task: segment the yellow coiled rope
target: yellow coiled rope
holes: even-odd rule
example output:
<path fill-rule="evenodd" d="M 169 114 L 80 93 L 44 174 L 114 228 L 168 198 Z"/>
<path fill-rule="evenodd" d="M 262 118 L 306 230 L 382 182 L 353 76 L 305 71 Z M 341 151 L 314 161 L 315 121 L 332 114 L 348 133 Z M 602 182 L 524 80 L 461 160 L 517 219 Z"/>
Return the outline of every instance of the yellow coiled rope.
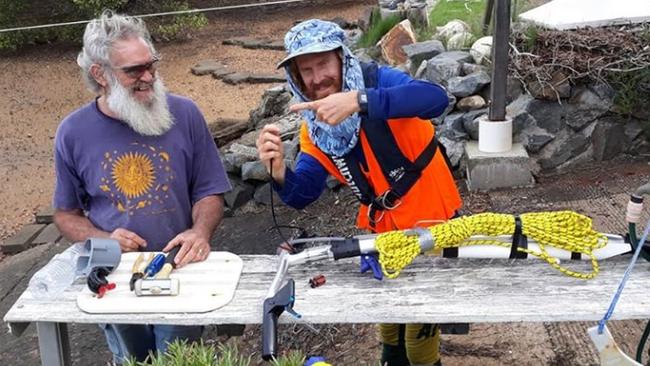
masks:
<path fill-rule="evenodd" d="M 523 234 L 536 241 L 539 247 L 539 251 L 521 248 L 516 249 L 547 261 L 552 267 L 567 275 L 582 279 L 590 279 L 598 274 L 599 267 L 592 250 L 604 247 L 607 243 L 607 236 L 592 229 L 592 223 L 589 217 L 570 211 L 530 213 L 520 215 Z M 474 235 L 496 236 L 501 235 L 513 235 L 515 228 L 515 216 L 506 214 L 484 213 L 475 215 L 460 217 L 429 228 L 434 240 L 434 249 L 440 249 L 473 245 L 493 245 L 511 247 L 512 244 L 497 240 L 481 240 L 469 239 Z M 412 262 L 421 251 L 417 235 L 409 235 L 404 231 L 392 231 L 377 235 L 375 244 L 379 254 L 379 260 L 385 276 L 392 278 L 397 277 L 402 269 Z M 581 253 L 591 257 L 592 271 L 587 273 L 573 271 L 559 265 L 557 259 L 548 254 L 544 246 L 550 246 L 572 252 Z"/>

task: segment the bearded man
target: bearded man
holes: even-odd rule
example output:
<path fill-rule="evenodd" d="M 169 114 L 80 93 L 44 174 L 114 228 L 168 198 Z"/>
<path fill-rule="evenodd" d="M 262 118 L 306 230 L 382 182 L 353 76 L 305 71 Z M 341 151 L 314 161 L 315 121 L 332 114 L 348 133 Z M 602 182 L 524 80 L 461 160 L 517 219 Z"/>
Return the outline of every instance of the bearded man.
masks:
<path fill-rule="evenodd" d="M 169 251 L 172 247 L 181 246 L 175 260 L 178 266 L 205 260 L 210 252 L 210 238 L 223 217 L 223 193 L 231 188 L 204 118 L 196 105 L 189 99 L 167 93 L 157 70 L 160 61 L 145 25 L 137 18 L 106 12 L 88 24 L 83 37 L 83 48 L 77 59 L 87 85 L 99 97 L 66 117 L 58 128 L 55 141 L 56 186 L 53 199 L 54 221 L 62 234 L 72 242 L 83 241 L 90 237 L 109 237 L 118 241 L 123 252 L 138 251 Z M 131 356 L 142 362 L 153 351 L 165 351 L 168 342 L 178 339 L 193 341 L 200 338 L 202 326 L 103 324 L 103 328 L 116 365 Z"/>

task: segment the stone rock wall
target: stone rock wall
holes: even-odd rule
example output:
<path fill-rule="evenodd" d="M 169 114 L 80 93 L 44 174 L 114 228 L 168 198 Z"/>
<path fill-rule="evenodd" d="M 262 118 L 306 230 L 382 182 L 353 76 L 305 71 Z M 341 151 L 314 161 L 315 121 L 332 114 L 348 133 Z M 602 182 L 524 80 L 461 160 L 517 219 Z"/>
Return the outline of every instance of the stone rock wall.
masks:
<path fill-rule="evenodd" d="M 572 85 L 559 79 L 552 89 L 539 88 L 536 93 L 534 86 L 524 86 L 514 79 L 508 79 L 507 114 L 513 118 L 513 141 L 522 143 L 529 155 L 535 172 L 566 169 L 588 161 L 605 161 L 622 154 L 650 154 L 650 144 L 642 129 L 649 121 L 618 113 L 614 103 L 615 92 L 605 84 Z M 463 174 L 463 159 L 465 142 L 478 139 L 478 118 L 488 113 L 491 70 L 483 65 L 490 42 L 482 37 L 479 52 L 464 50 L 448 51 L 439 39 L 400 46 L 407 59 L 396 67 L 418 79 L 427 80 L 446 87 L 450 103 L 443 115 L 431 120 L 437 127 L 437 134 L 458 174 Z M 262 97 L 259 106 L 250 113 L 249 126 L 250 131 L 235 141 L 221 148 L 222 158 L 234 185 L 234 190 L 226 195 L 226 203 L 231 211 L 251 200 L 268 205 L 270 198 L 269 175 L 257 157 L 255 140 L 262 126 L 268 123 L 279 124 L 284 145 L 286 165 L 293 168 L 299 151 L 300 115 L 287 112 L 292 96 L 285 85 L 277 85 L 267 90 Z M 354 50 L 362 60 L 387 64 L 376 49 Z M 339 183 L 330 179 L 328 189 L 338 189 Z M 347 30 L 352 34 L 360 29 Z"/>

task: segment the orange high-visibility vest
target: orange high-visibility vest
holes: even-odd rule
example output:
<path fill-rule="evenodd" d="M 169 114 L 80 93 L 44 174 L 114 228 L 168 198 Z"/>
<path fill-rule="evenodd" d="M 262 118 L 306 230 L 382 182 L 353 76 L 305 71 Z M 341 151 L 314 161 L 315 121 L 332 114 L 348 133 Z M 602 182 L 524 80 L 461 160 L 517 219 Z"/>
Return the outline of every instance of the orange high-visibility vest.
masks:
<path fill-rule="evenodd" d="M 462 202 L 453 178 L 442 153 L 438 148 L 430 163 L 423 169 L 419 179 L 400 200 L 401 204 L 394 209 L 381 211 L 374 218 L 376 222 L 373 228 L 368 217 L 368 206 L 362 203 L 357 218 L 357 227 L 379 233 L 392 230 L 399 230 L 411 228 L 417 226 L 428 226 L 450 219 L 461 206 Z M 434 127 L 430 121 L 417 118 L 402 118 L 387 120 L 390 130 L 394 136 L 399 149 L 406 158 L 413 162 L 422 152 L 432 139 L 435 133 Z M 362 171 L 377 197 L 391 188 L 379 164 L 373 153 L 363 129 L 361 129 L 359 142 L 366 160 L 368 171 Z M 329 157 L 316 146 L 309 136 L 307 124 L 303 122 L 300 133 L 300 144 L 301 152 L 309 154 L 319 161 L 326 170 L 344 184 L 348 183 Z"/>

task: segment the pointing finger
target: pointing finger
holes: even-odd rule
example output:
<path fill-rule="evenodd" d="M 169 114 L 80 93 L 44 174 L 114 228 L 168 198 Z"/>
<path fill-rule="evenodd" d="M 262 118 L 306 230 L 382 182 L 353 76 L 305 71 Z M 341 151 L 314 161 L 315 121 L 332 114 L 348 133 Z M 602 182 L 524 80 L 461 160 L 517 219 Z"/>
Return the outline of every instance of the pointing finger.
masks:
<path fill-rule="evenodd" d="M 289 108 L 291 112 L 296 112 L 307 109 L 314 110 L 318 109 L 316 103 L 312 102 L 305 102 L 303 103 L 298 103 L 290 106 L 290 108 Z"/>

